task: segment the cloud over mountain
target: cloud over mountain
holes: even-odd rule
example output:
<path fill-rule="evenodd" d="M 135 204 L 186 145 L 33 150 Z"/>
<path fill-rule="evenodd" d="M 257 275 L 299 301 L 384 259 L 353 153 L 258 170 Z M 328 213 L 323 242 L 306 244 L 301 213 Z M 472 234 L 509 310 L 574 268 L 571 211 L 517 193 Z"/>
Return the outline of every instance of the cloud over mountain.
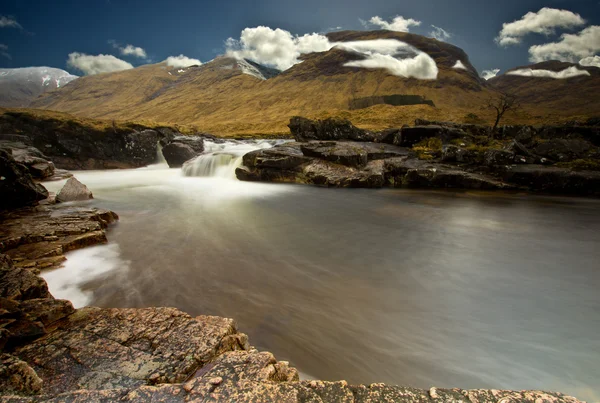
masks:
<path fill-rule="evenodd" d="M 597 56 L 582 58 L 579 62 L 580 65 L 585 66 L 589 66 L 596 67 L 600 68 L 600 56 L 596 55 Z"/>
<path fill-rule="evenodd" d="M 374 25 L 386 30 L 402 32 L 409 32 L 410 26 L 420 26 L 422 22 L 411 18 L 406 19 L 402 16 L 397 16 L 393 18 L 391 22 L 387 22 L 378 16 L 374 16 L 366 22 L 362 21 L 364 26 L 369 24 Z"/>
<path fill-rule="evenodd" d="M 536 12 L 529 12 L 520 19 L 509 23 L 505 23 L 496 40 L 499 45 L 504 46 L 519 44 L 524 36 L 533 33 L 548 35 L 554 33 L 556 28 L 560 28 L 567 29 L 577 27 L 585 24 L 585 20 L 579 15 L 567 10 L 562 10 L 545 7 Z"/>
<path fill-rule="evenodd" d="M 590 26 L 575 34 L 563 34 L 558 41 L 540 45 L 535 45 L 529 48 L 530 61 L 535 62 L 539 62 L 547 60 L 557 60 L 573 62 L 578 62 L 580 59 L 593 56 L 600 51 L 600 26 Z"/>
<path fill-rule="evenodd" d="M 12 60 L 12 57 L 8 52 L 9 47 L 8 46 L 4 44 L 0 44 L 0 56 L 4 57 L 10 60 Z"/>
<path fill-rule="evenodd" d="M 201 61 L 197 59 L 187 57 L 182 54 L 178 56 L 171 56 L 166 59 L 167 65 L 178 68 L 185 68 L 196 65 L 198 66 L 203 64 Z"/>
<path fill-rule="evenodd" d="M 490 69 L 488 70 L 483 70 L 480 75 L 483 79 L 488 80 L 497 76 L 497 75 L 500 71 L 500 69 Z"/>
<path fill-rule="evenodd" d="M 440 41 L 448 41 L 452 36 L 453 35 L 442 28 L 434 25 L 430 26 L 434 29 L 428 35 Z"/>
<path fill-rule="evenodd" d="M 69 53 L 69 57 L 67 61 L 67 65 L 81 71 L 86 75 L 90 75 L 132 69 L 133 65 L 112 55 L 98 54 L 100 55 L 89 55 L 77 52 Z"/>
<path fill-rule="evenodd" d="M 565 79 L 578 76 L 590 76 L 589 72 L 585 70 L 579 70 L 577 67 L 573 66 L 557 72 L 549 70 L 541 69 L 532 69 L 530 68 L 514 70 L 506 73 L 508 75 L 528 77 L 537 77 L 559 79 Z"/>
<path fill-rule="evenodd" d="M 315 33 L 298 36 L 294 36 L 288 31 L 279 28 L 275 29 L 264 26 L 259 26 L 254 28 L 245 28 L 242 32 L 239 40 L 229 38 L 226 42 L 226 51 L 227 55 L 241 59 L 244 58 L 252 60 L 260 64 L 274 67 L 280 70 L 285 70 L 298 63 L 298 58 L 301 54 L 315 52 L 325 51 L 333 47 L 325 36 Z"/>

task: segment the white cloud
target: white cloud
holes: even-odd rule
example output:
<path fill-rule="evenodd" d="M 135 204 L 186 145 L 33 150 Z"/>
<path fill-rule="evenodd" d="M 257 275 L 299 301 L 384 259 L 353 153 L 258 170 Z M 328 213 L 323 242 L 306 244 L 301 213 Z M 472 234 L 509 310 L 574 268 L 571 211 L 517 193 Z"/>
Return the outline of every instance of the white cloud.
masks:
<path fill-rule="evenodd" d="M 456 69 L 468 70 L 466 66 L 463 64 L 461 60 L 457 60 L 453 68 Z"/>
<path fill-rule="evenodd" d="M 69 53 L 69 57 L 67 61 L 67 65 L 81 71 L 86 75 L 90 75 L 132 69 L 133 65 L 123 60 L 119 59 L 114 56 L 101 54 L 97 55 L 89 55 L 77 52 Z"/>
<path fill-rule="evenodd" d="M 228 56 L 234 57 L 240 59 L 249 59 L 261 64 L 272 66 L 280 70 L 285 70 L 298 63 L 298 57 L 302 54 L 329 50 L 332 46 L 326 37 L 322 35 L 314 33 L 301 36 L 294 36 L 290 32 L 278 28 L 274 29 L 263 26 L 252 28 L 245 28 L 242 32 L 239 40 L 229 38 L 226 42 L 226 52 Z"/>
<path fill-rule="evenodd" d="M 390 73 L 405 77 L 414 77 L 422 79 L 437 79 L 438 69 L 436 63 L 430 56 L 403 42 L 393 39 L 385 39 L 345 42 L 330 42 L 327 37 L 316 33 L 299 36 L 294 36 L 288 31 L 260 26 L 260 27 L 243 29 L 240 40 L 230 38 L 226 41 L 227 55 L 240 59 L 248 59 L 260 64 L 276 67 L 281 70 L 285 70 L 300 62 L 298 59 L 301 54 L 326 51 L 335 46 L 343 50 L 360 54 L 365 59 L 344 64 L 349 67 L 380 68 L 387 69 Z"/>
<path fill-rule="evenodd" d="M 361 54 L 365 59 L 345 63 L 344 66 L 374 69 L 385 69 L 389 72 L 394 75 L 410 78 L 411 77 L 426 80 L 436 79 L 439 71 L 436 63 L 429 55 L 403 42 L 393 39 L 378 39 L 372 40 L 345 42 L 339 42 L 335 44 L 337 48 Z"/>
<path fill-rule="evenodd" d="M 489 70 L 483 70 L 480 75 L 483 79 L 488 80 L 497 76 L 497 75 L 500 71 L 500 69 L 491 69 Z"/>
<path fill-rule="evenodd" d="M 575 34 L 563 34 L 558 42 L 554 42 L 541 45 L 535 45 L 529 48 L 530 60 L 533 62 L 539 62 L 547 60 L 557 60 L 573 62 L 577 63 L 580 59 L 592 56 L 600 51 L 600 26 L 590 26 Z"/>
<path fill-rule="evenodd" d="M 21 25 L 13 18 L 15 17 L 0 15 L 0 28 L 12 28 L 23 29 Z"/>
<path fill-rule="evenodd" d="M 388 22 L 384 20 L 378 16 L 374 16 L 367 22 L 371 24 L 378 26 L 382 29 L 393 31 L 405 32 L 409 32 L 409 26 L 417 26 L 421 25 L 421 21 L 416 20 L 411 18 L 407 19 L 401 16 L 394 17 L 392 21 Z M 365 25 L 364 21 L 360 21 Z"/>
<path fill-rule="evenodd" d="M 536 12 L 529 12 L 520 19 L 509 23 L 504 23 L 503 27 L 498 36 L 495 40 L 499 45 L 504 46 L 519 44 L 522 38 L 530 33 L 534 33 L 548 35 L 552 34 L 556 28 L 570 29 L 585 24 L 585 20 L 579 15 L 567 10 L 562 10 L 545 7 Z"/>
<path fill-rule="evenodd" d="M 446 41 L 452 37 L 452 34 L 443 29 L 443 28 L 435 26 L 436 25 L 432 25 L 430 26 L 434 29 L 428 34 L 432 37 L 440 41 Z"/>
<path fill-rule="evenodd" d="M 392 74 L 395 75 L 409 78 L 412 77 L 425 80 L 437 79 L 438 69 L 436 63 L 428 54 L 422 53 L 413 58 L 402 59 L 398 59 L 390 55 L 376 53 L 367 57 L 366 59 L 346 63 L 344 66 L 353 67 L 357 67 L 373 69 L 385 69 Z"/>
<path fill-rule="evenodd" d="M 600 56 L 596 55 L 594 56 L 592 58 L 592 56 L 584 58 L 579 61 L 579 64 L 583 66 L 587 66 L 596 67 L 600 68 Z"/>
<path fill-rule="evenodd" d="M 143 48 L 139 47 L 137 47 L 129 44 L 124 47 L 119 47 L 119 48 L 121 55 L 131 55 L 140 58 L 147 59 L 147 54 L 146 52 Z"/>
<path fill-rule="evenodd" d="M 0 56 L 2 56 L 10 60 L 12 60 L 12 56 L 8 53 L 8 46 L 4 44 L 0 44 Z"/>
<path fill-rule="evenodd" d="M 578 76 L 588 76 L 591 74 L 585 70 L 580 70 L 573 66 L 558 72 L 542 69 L 530 69 L 530 68 L 511 71 L 505 74 L 510 75 L 528 77 L 538 77 L 558 79 L 565 79 Z"/>
<path fill-rule="evenodd" d="M 178 68 L 185 68 L 196 65 L 202 65 L 202 62 L 200 60 L 187 57 L 182 54 L 178 56 L 171 56 L 166 59 L 167 65 Z"/>

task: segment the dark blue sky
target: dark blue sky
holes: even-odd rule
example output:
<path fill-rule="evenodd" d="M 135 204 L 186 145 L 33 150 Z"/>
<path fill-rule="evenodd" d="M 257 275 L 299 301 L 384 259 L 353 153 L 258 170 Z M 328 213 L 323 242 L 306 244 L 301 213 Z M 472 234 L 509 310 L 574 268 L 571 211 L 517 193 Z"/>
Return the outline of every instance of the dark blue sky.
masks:
<path fill-rule="evenodd" d="M 493 42 L 504 22 L 510 22 L 522 17 L 525 13 L 547 7 L 566 9 L 579 14 L 591 25 L 600 25 L 600 3 L 596 0 L 509 0 L 499 1 L 477 0 L 293 0 L 166 1 L 148 0 L 1 0 L 0 15 L 11 16 L 24 28 L 0 28 L 0 44 L 6 45 L 12 58 L 0 57 L 0 67 L 48 66 L 61 68 L 80 74 L 66 65 L 68 54 L 75 51 L 90 54 L 112 54 L 137 66 L 142 63 L 139 59 L 120 55 L 107 41 L 114 40 L 122 44 L 130 44 L 144 48 L 155 63 L 171 55 L 184 55 L 206 61 L 223 52 L 225 40 L 229 37 L 239 38 L 241 29 L 261 25 L 285 29 L 295 34 L 326 32 L 328 28 L 340 26 L 346 29 L 364 29 L 358 19 L 366 20 L 376 15 L 388 20 L 397 15 L 422 21 L 421 27 L 411 27 L 411 32 L 426 35 L 434 24 L 454 34 L 450 42 L 464 49 L 470 56 L 472 62 L 479 71 L 494 68 L 505 69 L 528 63 L 528 49 L 531 45 L 549 42 L 557 37 L 532 34 L 525 37 L 522 44 L 505 49 L 499 47 Z"/>

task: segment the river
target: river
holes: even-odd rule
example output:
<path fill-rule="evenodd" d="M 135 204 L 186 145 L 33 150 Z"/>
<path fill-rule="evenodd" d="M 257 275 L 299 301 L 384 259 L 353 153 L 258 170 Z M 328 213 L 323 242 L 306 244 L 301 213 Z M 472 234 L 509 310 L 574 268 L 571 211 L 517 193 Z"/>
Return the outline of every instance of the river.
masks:
<path fill-rule="evenodd" d="M 231 175 L 243 152 L 268 145 L 257 143 L 247 146 L 227 144 L 208 146 L 211 153 L 183 170 L 192 176 L 184 176 L 181 169 L 169 169 L 163 164 L 135 170 L 75 172 L 76 176 L 92 190 L 96 199 L 82 204 L 115 210 L 121 220 L 108 231 L 109 244 L 71 252 L 64 267 L 44 274 L 55 297 L 71 299 L 76 306 L 125 307 L 174 306 L 192 315 L 209 314 L 235 318 L 241 331 L 248 334 L 252 344 L 299 368 L 304 377 L 358 383 L 381 382 L 427 388 L 442 387 L 555 390 L 597 403 L 600 396 L 600 200 L 497 193 L 446 191 L 327 189 L 308 186 L 238 182 Z M 46 183 L 51 192 L 58 190 L 63 182 Z"/>

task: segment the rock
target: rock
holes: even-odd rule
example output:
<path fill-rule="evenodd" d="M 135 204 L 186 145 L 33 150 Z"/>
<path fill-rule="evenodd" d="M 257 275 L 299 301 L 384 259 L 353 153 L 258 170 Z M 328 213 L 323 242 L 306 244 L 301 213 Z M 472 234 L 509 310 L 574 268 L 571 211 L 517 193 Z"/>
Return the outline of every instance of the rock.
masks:
<path fill-rule="evenodd" d="M 539 143 L 532 151 L 539 156 L 558 162 L 565 162 L 588 157 L 589 152 L 592 151 L 592 144 L 586 140 L 578 139 L 552 139 Z"/>
<path fill-rule="evenodd" d="M 4 149 L 11 154 L 16 162 L 26 166 L 33 178 L 40 179 L 44 179 L 53 175 L 55 168 L 53 163 L 41 152 L 36 148 L 21 142 L 7 141 L 0 141 L 0 149 Z"/>
<path fill-rule="evenodd" d="M 3 132 L 25 133 L 31 140 L 33 146 L 42 151 L 58 168 L 71 170 L 133 168 L 149 165 L 155 162 L 159 135 L 156 131 L 147 129 L 139 125 L 118 126 L 114 125 L 86 125 L 75 119 L 69 120 L 37 116 L 26 112 L 12 111 L 0 115 L 0 127 Z"/>
<path fill-rule="evenodd" d="M 49 177 L 45 178 L 45 181 L 56 181 L 66 179 L 73 177 L 72 173 L 66 170 L 60 169 L 55 169 L 53 175 Z"/>
<path fill-rule="evenodd" d="M 10 266 L 12 268 L 0 270 L 0 297 L 11 300 L 15 300 L 19 301 L 37 298 L 51 298 L 46 282 L 40 277 L 35 274 L 30 270 L 25 268 L 19 268 Z"/>
<path fill-rule="evenodd" d="M 370 161 L 364 169 L 357 169 L 321 160 L 315 160 L 303 167 L 303 174 L 296 177 L 296 183 L 304 183 L 330 187 L 370 188 L 381 188 L 384 184 L 383 165 L 383 161 Z"/>
<path fill-rule="evenodd" d="M 533 191 L 562 194 L 585 195 L 595 196 L 600 195 L 600 172 L 586 171 L 572 171 L 566 168 L 550 167 L 539 165 L 517 165 L 507 167 L 501 174 L 502 179 L 507 182 L 522 186 Z"/>
<path fill-rule="evenodd" d="M 16 163 L 12 156 L 3 150 L 0 150 L 0 210 L 25 206 L 34 204 L 48 197 L 48 191 L 40 184 L 35 184 L 26 167 L 20 164 Z"/>
<path fill-rule="evenodd" d="M 42 390 L 43 383 L 36 373 L 28 364 L 9 354 L 0 354 L 0 390 L 3 394 L 16 395 L 32 395 L 39 394 Z"/>
<path fill-rule="evenodd" d="M 51 325 L 59 320 L 64 318 L 75 312 L 75 310 L 71 302 L 66 300 L 57 300 L 53 298 L 42 298 L 38 299 L 28 299 L 20 302 L 19 308 L 23 314 L 27 316 L 31 320 L 40 322 L 45 326 Z"/>
<path fill-rule="evenodd" d="M 71 177 L 65 184 L 61 190 L 57 193 L 56 198 L 56 202 L 64 202 L 75 201 L 88 200 L 93 198 L 93 194 L 85 185 L 78 181 L 75 177 Z"/>
<path fill-rule="evenodd" d="M 492 149 L 484 152 L 484 159 L 483 163 L 487 166 L 495 166 L 513 164 L 515 159 L 515 154 L 509 151 Z"/>
<path fill-rule="evenodd" d="M 440 137 L 444 134 L 444 130 L 441 126 L 433 125 L 425 126 L 406 127 L 402 129 L 401 134 L 400 146 L 407 147 L 411 147 L 416 144 L 428 138 L 435 137 Z"/>
<path fill-rule="evenodd" d="M 444 145 L 442 148 L 442 162 L 454 162 L 466 164 L 470 164 L 479 163 L 481 160 L 481 156 L 477 151 L 473 150 L 469 150 L 453 145 Z"/>
<path fill-rule="evenodd" d="M 353 142 L 317 142 L 311 141 L 301 146 L 302 153 L 306 156 L 313 157 L 340 164 L 357 168 L 361 168 L 367 165 L 368 159 L 367 151 L 362 147 Z"/>
<path fill-rule="evenodd" d="M 9 255 L 15 262 L 15 266 L 21 269 L 39 270 L 53 268 L 59 266 L 65 259 L 63 255 L 68 251 L 83 247 L 107 242 L 106 236 L 104 232 L 108 225 L 118 219 L 117 215 L 111 211 L 58 204 L 59 205 L 42 205 L 35 208 L 23 209 L 0 215 L 0 252 Z M 32 295 L 26 298 L 43 298 L 46 296 Z"/>
<path fill-rule="evenodd" d="M 197 154 L 189 145 L 181 143 L 171 143 L 163 147 L 162 152 L 164 157 L 168 164 L 172 168 L 176 168 L 181 167 L 183 163 L 195 157 Z"/>
<path fill-rule="evenodd" d="M 397 128 L 393 128 L 391 129 L 387 129 L 380 133 L 378 140 L 378 142 L 390 144 L 395 145 L 400 145 L 401 139 L 401 129 Z"/>
<path fill-rule="evenodd" d="M 199 136 L 187 136 L 181 135 L 173 138 L 171 143 L 184 144 L 188 146 L 197 154 L 204 152 L 204 138 Z"/>
<path fill-rule="evenodd" d="M 484 175 L 446 168 L 439 167 L 418 168 L 409 170 L 403 179 L 402 184 L 405 186 L 415 188 L 452 188 L 482 190 L 487 190 L 510 189 L 511 187 L 490 177 Z"/>
<path fill-rule="evenodd" d="M 334 118 L 328 118 L 324 120 L 312 120 L 297 116 L 291 118 L 289 126 L 292 135 L 296 141 L 303 142 L 313 140 L 343 140 L 366 141 L 373 141 L 375 137 L 374 133 L 355 127 L 349 120 Z"/>
<path fill-rule="evenodd" d="M 59 327 L 45 336 L 15 351 L 15 355 L 30 365 L 44 382 L 44 392 L 54 394 L 80 389 L 104 389 L 138 387 L 147 384 L 151 377 L 153 383 L 178 383 L 184 381 L 224 352 L 249 348 L 246 335 L 237 332 L 234 320 L 207 316 L 193 318 L 173 308 L 116 309 L 83 308 L 61 321 Z"/>

